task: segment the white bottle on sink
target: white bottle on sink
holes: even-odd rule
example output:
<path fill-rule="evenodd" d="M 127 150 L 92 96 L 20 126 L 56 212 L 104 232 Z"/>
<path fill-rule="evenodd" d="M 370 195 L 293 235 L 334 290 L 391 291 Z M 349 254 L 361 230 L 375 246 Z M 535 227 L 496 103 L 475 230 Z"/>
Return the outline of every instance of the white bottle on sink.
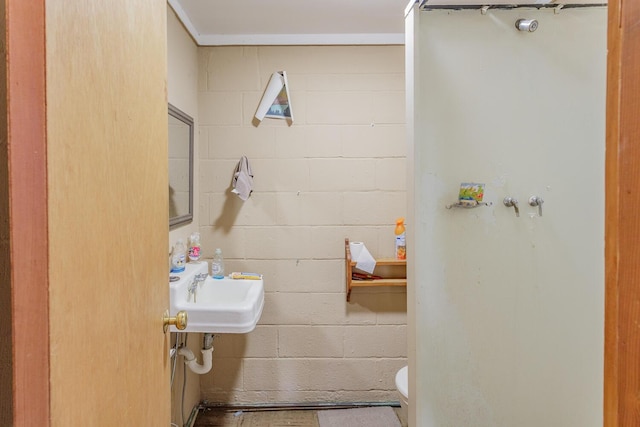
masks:
<path fill-rule="evenodd" d="M 224 261 L 221 249 L 218 247 L 215 251 L 213 259 L 211 265 L 211 274 L 214 279 L 220 279 L 224 278 Z"/>
<path fill-rule="evenodd" d="M 183 240 L 179 239 L 174 246 L 171 256 L 171 273 L 179 273 L 185 271 L 185 265 L 187 260 L 186 247 Z"/>

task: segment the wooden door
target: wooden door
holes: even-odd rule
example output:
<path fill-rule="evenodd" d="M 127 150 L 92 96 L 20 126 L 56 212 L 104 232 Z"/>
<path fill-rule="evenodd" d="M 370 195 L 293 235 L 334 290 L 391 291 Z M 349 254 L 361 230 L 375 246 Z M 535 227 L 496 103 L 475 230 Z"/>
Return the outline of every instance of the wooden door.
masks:
<path fill-rule="evenodd" d="M 56 0 L 45 2 L 46 42 L 47 150 L 49 265 L 50 397 L 51 426 L 168 426 L 170 422 L 170 394 L 168 362 L 168 335 L 162 331 L 162 314 L 168 307 L 168 211 L 166 53 L 166 1 L 160 0 L 139 2 L 91 0 Z"/>

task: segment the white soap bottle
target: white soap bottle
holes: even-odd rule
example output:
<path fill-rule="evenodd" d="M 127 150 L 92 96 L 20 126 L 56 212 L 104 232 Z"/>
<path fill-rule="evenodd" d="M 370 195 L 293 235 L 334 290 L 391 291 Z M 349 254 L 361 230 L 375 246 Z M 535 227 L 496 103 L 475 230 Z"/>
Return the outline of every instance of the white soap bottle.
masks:
<path fill-rule="evenodd" d="M 224 262 L 221 249 L 217 248 L 215 251 L 213 259 L 211 265 L 211 274 L 214 279 L 220 279 L 224 278 Z"/>
<path fill-rule="evenodd" d="M 184 271 L 185 269 L 187 255 L 186 252 L 187 252 L 184 240 L 180 239 L 179 238 L 173 248 L 171 259 L 171 273 L 179 273 Z"/>

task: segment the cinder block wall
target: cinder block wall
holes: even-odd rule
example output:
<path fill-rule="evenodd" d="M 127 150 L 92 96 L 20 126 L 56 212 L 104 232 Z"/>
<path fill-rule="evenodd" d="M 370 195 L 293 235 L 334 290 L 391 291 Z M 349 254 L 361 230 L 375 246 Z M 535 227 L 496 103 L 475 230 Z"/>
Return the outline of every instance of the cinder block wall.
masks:
<path fill-rule="evenodd" d="M 216 247 L 222 248 L 228 271 L 253 271 L 265 274 L 266 305 L 258 326 L 251 334 L 216 336 L 213 372 L 201 377 L 201 398 L 212 402 L 241 403 L 398 401 L 394 379 L 397 370 L 406 364 L 406 291 L 400 288 L 354 289 L 350 304 L 345 298 L 344 238 L 364 242 L 374 256 L 389 257 L 393 255 L 395 218 L 406 214 L 404 46 L 308 46 L 300 47 L 199 47 L 199 214 L 204 256 L 210 259 Z M 294 120 L 292 126 L 281 120 L 267 119 L 256 125 L 253 115 L 272 72 L 287 70 Z M 230 192 L 233 169 L 242 155 L 248 156 L 254 175 L 254 192 L 246 203 Z"/>

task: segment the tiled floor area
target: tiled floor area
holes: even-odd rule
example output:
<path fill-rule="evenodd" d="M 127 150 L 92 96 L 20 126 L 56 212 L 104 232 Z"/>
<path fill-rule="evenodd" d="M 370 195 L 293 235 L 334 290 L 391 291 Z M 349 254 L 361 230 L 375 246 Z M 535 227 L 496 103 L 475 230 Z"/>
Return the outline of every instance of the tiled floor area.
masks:
<path fill-rule="evenodd" d="M 301 427 L 319 427 L 317 415 L 317 411 L 313 410 L 295 410 L 245 411 L 217 410 L 208 408 L 198 415 L 194 427 L 282 427 L 288 426 Z"/>
<path fill-rule="evenodd" d="M 223 409 L 207 408 L 200 412 L 193 427 L 319 427 L 317 414 L 318 410 L 265 410 L 261 411 L 251 410 L 233 410 Z M 397 412 L 400 408 L 393 408 Z"/>

